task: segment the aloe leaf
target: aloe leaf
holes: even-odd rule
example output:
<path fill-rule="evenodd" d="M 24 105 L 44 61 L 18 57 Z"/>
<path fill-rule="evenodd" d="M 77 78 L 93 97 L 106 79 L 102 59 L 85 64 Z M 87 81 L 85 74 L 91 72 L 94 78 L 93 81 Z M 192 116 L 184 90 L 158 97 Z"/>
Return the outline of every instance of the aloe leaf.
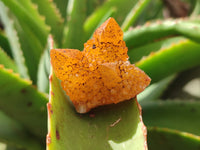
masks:
<path fill-rule="evenodd" d="M 151 83 L 157 82 L 158 81 L 170 75 L 180 71 L 194 67 L 200 65 L 199 56 L 200 58 L 200 53 L 199 48 L 200 50 L 200 45 L 189 40 L 184 40 L 176 44 L 172 44 L 171 47 L 166 48 L 154 53 L 143 59 L 137 63 L 136 62 L 136 66 L 137 66 L 143 70 L 150 76 L 152 80 Z"/>
<path fill-rule="evenodd" d="M 39 91 L 47 93 L 49 92 L 49 82 L 50 66 L 50 50 L 54 48 L 55 48 L 53 40 L 53 37 L 50 35 L 48 39 L 47 46 L 47 47 L 44 52 L 41 58 L 39 66 L 38 75 L 37 86 Z"/>
<path fill-rule="evenodd" d="M 108 19 L 108 18 L 113 16 L 116 12 L 116 8 L 115 7 L 111 7 L 108 11 L 102 18 L 99 22 L 99 23 L 96 28 L 95 30 Z M 93 35 L 92 34 L 90 38 L 92 38 Z"/>
<path fill-rule="evenodd" d="M 163 14 L 163 10 L 165 6 L 163 3 L 163 1 L 157 0 L 152 0 L 146 7 L 142 12 L 138 18 L 136 22 L 136 24 L 141 25 L 145 24 L 148 21 L 157 19 L 162 19 L 164 18 Z"/>
<path fill-rule="evenodd" d="M 2 51 L 4 50 L 0 48 L 0 64 L 4 65 L 5 67 L 13 70 L 13 71 L 17 73 L 18 71 L 17 72 L 17 67 L 14 62 L 5 52 L 6 51 Z"/>
<path fill-rule="evenodd" d="M 197 135 L 200 135 L 200 129 L 199 131 L 200 125 L 200 119 L 199 121 L 200 113 L 200 102 L 198 101 L 191 101 L 177 100 L 171 101 L 173 100 L 169 100 L 167 101 L 153 101 L 149 102 L 145 101 L 146 102 L 141 103 L 141 105 L 143 109 L 143 119 L 145 124 L 149 127 L 157 127 L 168 128 L 182 131 L 190 133 Z"/>
<path fill-rule="evenodd" d="M 32 137 L 30 135 L 24 128 L 22 125 L 15 121 L 10 118 L 0 111 L 0 141 L 1 141 L 9 145 L 12 145 L 18 148 L 25 148 L 28 150 L 40 150 L 44 149 L 39 141 L 38 141 Z"/>
<path fill-rule="evenodd" d="M 22 79 L 17 75 L 11 72 L 13 71 L 11 70 L 4 69 L 2 65 L 0 68 L 0 109 L 11 117 L 19 122 L 29 130 L 30 132 L 38 137 L 43 138 L 46 132 L 46 107 L 47 97 L 41 93 L 38 92 L 35 87 L 33 87 L 30 81 Z"/>
<path fill-rule="evenodd" d="M 196 0 L 195 6 L 192 13 L 191 12 L 191 16 L 198 16 L 200 13 L 200 1 L 198 0 Z"/>
<path fill-rule="evenodd" d="M 68 0 L 54 0 L 54 2 L 59 10 L 60 10 L 60 12 L 63 18 L 67 17 L 66 16 L 66 12 L 68 3 Z"/>
<path fill-rule="evenodd" d="M 43 44 L 42 46 L 39 40 L 31 31 L 27 26 L 22 23 L 20 25 L 19 23 L 16 19 L 14 23 L 15 25 L 17 32 L 18 30 L 19 39 L 21 43 L 21 45 L 25 59 L 26 64 L 32 81 L 33 81 L 33 84 L 36 84 L 37 78 L 37 74 L 39 61 L 43 51 L 44 51 L 45 48 Z"/>
<path fill-rule="evenodd" d="M 25 62 L 21 47 L 17 33 L 14 27 L 14 25 L 13 21 L 8 15 L 8 11 L 7 9 L 1 1 L 0 4 L 0 12 L 1 18 L 3 22 L 5 25 L 5 30 L 8 40 L 10 44 L 14 60 L 18 68 L 18 70 L 21 76 L 28 79 L 29 78 L 28 73 L 28 71 L 25 65 Z"/>
<path fill-rule="evenodd" d="M 156 128 L 150 127 L 152 128 L 148 128 L 148 144 L 149 150 L 161 150 L 159 149 L 166 150 L 172 149 L 181 150 L 198 150 L 200 146 L 200 137 L 195 135 L 184 132 L 180 132 L 180 131 L 163 128 L 159 128 L 155 127 Z"/>
<path fill-rule="evenodd" d="M 49 30 L 49 29 L 44 22 L 44 20 L 42 20 L 42 18 L 37 17 L 36 19 L 34 15 L 33 17 L 27 10 L 27 8 L 24 8 L 20 1 L 12 0 L 6 1 L 8 0 L 1 0 L 15 15 L 19 21 L 19 22 L 28 23 L 28 26 L 37 37 L 39 37 L 42 43 L 45 43 L 46 41 Z"/>
<path fill-rule="evenodd" d="M 145 127 L 141 119 L 141 109 L 138 104 L 136 100 L 131 100 L 127 101 L 117 104 L 106 106 L 100 107 L 87 114 L 78 114 L 73 107 L 69 101 L 69 99 L 63 92 L 60 86 L 60 83 L 53 73 L 50 78 L 50 101 L 48 104 L 48 124 L 47 147 L 50 150 L 55 150 L 78 149 L 95 149 L 100 150 L 104 149 L 108 150 L 115 149 L 125 150 L 134 149 L 138 149 L 142 150 L 147 148 L 145 143 L 146 141 Z"/>
<path fill-rule="evenodd" d="M 179 73 L 175 80 L 173 82 L 168 88 L 162 96 L 162 99 L 172 99 L 176 98 L 181 99 L 191 99 L 200 100 L 200 94 L 199 90 L 200 90 L 199 84 L 200 80 L 199 76 L 200 72 L 200 68 L 199 66 L 197 67 L 183 71 L 184 72 Z"/>
<path fill-rule="evenodd" d="M 65 26 L 64 38 L 63 47 L 71 48 L 76 49 L 83 49 L 84 37 L 83 23 L 84 23 L 86 15 L 86 4 L 84 0 L 80 1 L 81 0 L 69 0 L 67 11 L 67 23 Z"/>
<path fill-rule="evenodd" d="M 13 58 L 11 50 L 10 45 L 7 38 L 3 32 L 2 32 L 0 28 L 0 47 L 5 50 L 6 53 L 12 58 Z"/>
<path fill-rule="evenodd" d="M 35 4 L 31 2 L 33 1 L 29 0 L 18 0 L 18 6 L 19 4 L 22 8 L 23 6 L 24 11 L 25 11 L 29 14 L 31 14 L 31 16 L 28 16 L 35 20 L 37 20 L 38 24 L 40 24 L 41 28 L 43 25 L 43 28 L 44 32 L 48 33 L 50 29 L 45 23 L 45 17 L 40 15 L 39 13 L 38 6 Z M 44 40 L 45 39 L 46 40 L 47 36 L 48 35 L 44 36 L 44 38 L 44 39 L 43 38 L 42 40 L 43 36 L 39 35 L 38 37 L 38 34 L 33 30 L 32 30 L 29 24 L 31 22 L 27 23 L 27 21 L 21 20 L 21 18 L 14 13 L 13 13 L 15 16 L 16 17 L 15 20 L 16 21 L 19 23 L 19 26 L 22 26 L 22 29 L 26 28 L 26 31 L 24 32 L 28 32 L 28 37 L 30 37 L 30 40 L 33 36 L 37 37 L 37 41 L 38 40 L 36 43 L 39 41 L 41 45 L 47 44 L 46 43 L 46 41 L 44 42 Z M 11 11 L 12 13 L 12 10 Z"/>
<path fill-rule="evenodd" d="M 57 40 L 56 42 L 60 45 L 61 43 L 64 24 L 63 25 L 64 21 L 64 20 L 61 15 L 59 11 L 53 1 L 45 0 L 33 0 L 31 1 L 35 3 L 36 4 L 37 4 L 39 12 L 40 12 L 42 16 L 43 15 L 45 16 L 45 20 L 46 24 L 50 26 L 51 28 L 51 34 L 56 38 L 53 38 Z"/>
<path fill-rule="evenodd" d="M 47 38 L 34 32 L 30 26 L 26 21 L 22 20 L 15 14 L 15 16 L 10 12 L 8 12 L 10 15 L 14 20 L 14 24 L 19 37 L 19 41 L 21 42 L 21 48 L 23 52 L 25 58 L 25 62 L 28 68 L 29 74 L 34 84 L 36 84 L 37 76 L 38 65 L 39 63 L 40 57 L 44 49 L 44 45 L 46 44 L 46 40 L 45 39 L 45 43 L 43 42 L 43 38 Z M 36 6 L 29 0 L 21 0 L 23 1 L 18 1 L 18 6 L 19 4 L 22 8 L 23 6 L 24 11 L 30 12 L 32 14 L 31 17 L 35 19 L 38 19 L 39 24 L 44 24 L 44 20 L 37 11 Z M 45 24 L 46 30 L 48 30 L 48 28 Z"/>
<path fill-rule="evenodd" d="M 174 44 L 181 43 L 179 42 L 183 41 L 187 39 L 183 37 L 172 37 L 174 38 L 169 38 L 155 42 L 148 44 L 146 44 L 142 46 L 134 48 L 128 50 L 128 53 L 129 59 L 131 63 L 135 63 L 139 61 L 143 58 L 144 58 L 152 53 L 153 53 L 162 49 L 165 49 L 169 47 Z"/>
<path fill-rule="evenodd" d="M 139 0 L 131 10 L 127 16 L 126 17 L 123 23 L 122 24 L 122 29 L 123 31 L 127 31 L 132 24 L 134 24 L 137 19 L 141 13 L 149 3 L 151 0 Z"/>
<path fill-rule="evenodd" d="M 170 76 L 165 78 L 160 81 L 153 84 L 152 84 L 148 87 L 142 92 L 137 96 L 138 102 L 140 103 L 144 101 L 151 101 L 158 100 L 162 95 L 175 78 L 176 76 L 177 75 L 172 75 Z"/>
<path fill-rule="evenodd" d="M 97 8 L 103 4 L 106 0 L 96 0 L 90 1 L 92 0 L 87 0 L 87 16 L 91 15 Z"/>
<path fill-rule="evenodd" d="M 111 0 L 104 2 L 98 9 L 91 14 L 85 22 L 84 25 L 84 30 L 86 34 L 85 40 L 86 39 L 88 39 L 92 34 L 102 18 L 110 9 L 112 7 L 116 9 L 116 12 L 114 16 L 113 17 L 117 20 L 119 24 L 121 24 L 123 20 L 122 20 L 127 14 L 131 9 L 136 2 L 136 0 L 122 0 L 124 1 L 118 0 Z"/>
<path fill-rule="evenodd" d="M 200 27 L 199 23 L 193 23 L 188 20 L 175 19 L 175 20 L 158 21 L 153 23 L 145 23 L 147 24 L 141 27 L 137 27 L 132 30 L 125 32 L 124 36 L 124 40 L 125 40 L 128 47 L 131 48 L 137 47 L 154 41 L 161 38 L 174 35 L 181 35 L 191 39 L 197 42 L 199 42 L 200 40 Z"/>
<path fill-rule="evenodd" d="M 39 20 L 37 21 L 39 22 L 45 26 L 44 22 L 45 24 L 45 18 L 39 14 L 38 7 L 38 6 L 31 2 L 33 1 L 29 0 L 16 0 L 19 6 L 22 7 L 23 7 L 24 11 L 29 12 L 27 13 L 31 14 L 31 17 Z"/>

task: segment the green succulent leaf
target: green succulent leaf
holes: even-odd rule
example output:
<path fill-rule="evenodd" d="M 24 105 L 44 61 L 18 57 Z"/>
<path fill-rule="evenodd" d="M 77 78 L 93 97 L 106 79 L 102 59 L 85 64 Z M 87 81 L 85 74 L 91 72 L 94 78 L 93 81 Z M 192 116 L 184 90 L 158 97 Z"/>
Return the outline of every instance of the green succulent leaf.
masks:
<path fill-rule="evenodd" d="M 0 48 L 0 64 L 4 65 L 6 69 L 7 68 L 14 70 L 13 71 L 17 73 L 18 71 L 17 72 L 17 67 L 13 60 L 6 54 L 4 50 Z"/>
<path fill-rule="evenodd" d="M 165 16 L 163 15 L 164 13 L 163 14 L 163 9 L 165 9 L 165 3 L 164 5 L 163 1 L 157 0 L 152 0 L 146 7 L 142 12 L 137 20 L 136 24 L 138 25 L 142 25 L 151 20 L 162 19 L 164 19 Z"/>
<path fill-rule="evenodd" d="M 103 4 L 106 0 L 87 0 L 87 16 L 90 16 L 97 8 Z"/>
<path fill-rule="evenodd" d="M 2 2 L 0 2 L 0 13 L 2 21 L 6 24 L 5 28 L 5 32 L 6 34 L 11 47 L 13 57 L 16 64 L 18 68 L 18 70 L 21 76 L 28 79 L 29 78 L 28 73 L 28 71 L 25 65 L 25 62 L 21 47 L 19 40 L 19 39 L 18 35 L 14 26 L 13 20 L 9 17 L 8 12 L 8 10 Z"/>
<path fill-rule="evenodd" d="M 47 97 L 43 94 L 38 92 L 36 88 L 32 86 L 31 82 L 27 80 L 25 80 L 21 78 L 16 74 L 12 73 L 12 70 L 8 70 L 2 67 L 1 65 L 0 70 L 0 107 L 1 111 L 5 112 L 6 114 L 16 120 L 20 123 L 27 128 L 28 131 L 40 138 L 44 138 L 44 137 L 46 133 L 46 121 L 47 123 L 46 114 L 46 107 Z"/>
<path fill-rule="evenodd" d="M 14 22 L 14 26 L 16 30 L 16 32 L 19 38 L 21 49 L 23 53 L 28 70 L 28 74 L 29 74 L 34 84 L 36 84 L 37 78 L 37 73 L 39 61 L 42 53 L 44 49 L 44 45 L 46 44 L 47 36 L 49 32 L 49 27 L 45 24 L 44 19 L 44 18 L 40 16 L 36 7 L 30 0 L 15 1 L 11 0 L 12 1 L 6 1 L 2 0 L 3 3 L 8 7 L 10 11 L 9 12 L 8 10 L 6 15 L 10 14 L 9 16 L 11 17 Z M 5 22 L 5 26 L 7 26 L 7 22 L 3 21 Z"/>
<path fill-rule="evenodd" d="M 191 16 L 198 16 L 200 13 L 200 1 L 198 0 L 196 0 L 195 6 L 192 13 L 191 12 Z"/>
<path fill-rule="evenodd" d="M 200 101 L 194 101 L 174 100 L 169 100 L 167 101 L 157 101 L 145 102 L 141 103 L 141 105 L 143 109 L 143 119 L 145 124 L 149 127 L 158 127 L 174 129 L 190 133 L 197 135 L 200 135 L 200 129 L 199 131 L 200 123 L 200 119 L 199 121 L 200 113 Z"/>
<path fill-rule="evenodd" d="M 61 44 L 63 34 L 64 20 L 61 15 L 59 10 L 56 6 L 53 1 L 45 0 L 32 0 L 33 3 L 37 4 L 38 8 L 39 11 L 41 15 L 45 16 L 45 20 L 46 24 L 50 26 L 51 28 L 51 33 L 54 37 L 54 38 L 58 44 L 58 45 L 62 45 Z"/>
<path fill-rule="evenodd" d="M 15 16 L 19 21 L 21 23 L 26 23 L 28 28 L 38 37 L 39 37 L 43 44 L 44 42 L 45 44 L 47 36 L 49 31 L 49 29 L 46 25 L 44 21 L 45 20 L 41 18 L 39 14 L 36 15 L 37 12 L 33 12 L 36 11 L 36 10 L 34 6 L 30 4 L 30 0 L 24 1 L 8 0 L 10 1 L 5 0 L 1 0 L 10 10 Z M 30 10 L 33 13 L 29 13 Z M 27 7 L 28 6 L 30 7 Z"/>
<path fill-rule="evenodd" d="M 31 137 L 29 133 L 25 130 L 23 126 L 14 120 L 5 115 L 4 113 L 0 111 L 0 134 L 0 141 L 5 143 L 9 145 L 12 145 L 18 148 L 26 148 L 26 150 L 41 150 L 45 148 L 43 146 L 42 148 L 41 142 L 40 144 L 38 139 L 38 141 L 34 138 L 36 137 Z M 1 147 L 0 149 L 1 150 Z"/>
<path fill-rule="evenodd" d="M 199 84 L 200 80 L 199 76 L 200 72 L 200 67 L 198 66 L 191 69 L 189 69 L 179 73 L 174 81 L 168 88 L 162 96 L 163 99 L 172 99 L 176 98 L 179 99 L 191 99 L 200 100 L 200 88 Z"/>
<path fill-rule="evenodd" d="M 193 40 L 197 42 L 199 42 L 200 40 L 200 25 L 199 23 L 195 23 L 191 21 L 191 23 L 189 19 L 182 20 L 180 19 L 174 19 L 176 20 L 171 20 L 159 21 L 152 23 L 147 23 L 143 26 L 134 28 L 135 29 L 125 32 L 124 36 L 124 40 L 125 40 L 128 47 L 130 48 L 134 48 L 154 41 L 164 37 L 171 36 L 179 35 L 184 36 Z"/>
<path fill-rule="evenodd" d="M 122 0 L 124 1 L 118 0 L 110 0 L 103 3 L 103 4 L 90 15 L 84 24 L 84 30 L 86 35 L 85 39 L 89 39 L 92 34 L 97 27 L 100 21 L 105 15 L 112 7 L 116 9 L 116 12 L 114 16 L 113 16 L 117 21 L 120 25 L 122 23 L 123 19 L 135 4 L 138 1 L 134 0 Z"/>
<path fill-rule="evenodd" d="M 10 45 L 8 41 L 8 39 L 5 34 L 4 32 L 3 34 L 3 30 L 2 32 L 0 28 L 0 47 L 5 50 L 5 51 L 9 56 L 13 58 L 11 50 Z"/>
<path fill-rule="evenodd" d="M 177 131 L 178 130 L 173 130 L 165 128 L 164 128 L 150 127 L 152 128 L 148 128 L 148 146 L 149 150 L 167 150 L 171 149 L 182 150 L 199 150 L 200 144 L 200 137 L 189 133 Z"/>
<path fill-rule="evenodd" d="M 30 76 L 30 77 L 34 84 L 36 84 L 37 78 L 37 74 L 39 61 L 42 53 L 44 50 L 44 45 L 41 44 L 39 40 L 25 24 L 21 23 L 21 25 L 15 18 L 14 23 L 14 24 L 18 33 L 19 37 L 19 39 L 24 56 L 27 68 L 28 68 L 28 72 Z"/>
<path fill-rule="evenodd" d="M 167 48 L 162 49 L 157 52 L 153 53 L 150 55 L 139 61 L 136 65 L 137 66 L 143 70 L 150 76 L 152 80 L 151 83 L 157 82 L 158 81 L 168 76 L 177 72 L 191 68 L 200 65 L 200 60 L 199 62 L 200 54 L 200 45 L 196 43 L 189 40 L 183 40 L 178 43 L 170 45 L 172 46 Z"/>
<path fill-rule="evenodd" d="M 59 10 L 62 16 L 62 18 L 65 18 L 66 17 L 66 13 L 68 2 L 68 0 L 54 0 L 54 2 L 56 5 L 56 6 Z"/>
<path fill-rule="evenodd" d="M 141 119 L 141 109 L 138 104 L 134 99 L 117 104 L 106 106 L 101 107 L 96 109 L 89 113 L 85 114 L 78 114 L 75 110 L 70 102 L 68 97 L 64 93 L 60 86 L 60 83 L 53 73 L 50 78 L 50 83 L 51 87 L 50 92 L 50 101 L 48 104 L 48 124 L 47 147 L 50 150 L 55 150 L 78 149 L 95 149 L 100 150 L 104 149 L 109 150 L 115 149 L 113 150 L 127 150 L 138 149 L 142 150 L 147 148 L 145 142 L 146 142 L 145 127 Z"/>
<path fill-rule="evenodd" d="M 116 8 L 115 7 L 111 7 L 108 11 L 102 18 L 99 22 L 99 24 L 98 24 L 96 29 L 95 30 L 109 18 L 114 16 L 113 15 L 116 13 Z M 92 34 L 90 38 L 92 38 L 93 35 Z"/>
<path fill-rule="evenodd" d="M 126 17 L 122 25 L 122 29 L 123 31 L 127 31 L 129 28 L 130 27 L 135 23 L 139 16 L 145 8 L 150 2 L 152 0 L 139 0 L 131 10 L 127 16 Z"/>
<path fill-rule="evenodd" d="M 69 0 L 67 11 L 67 22 L 65 26 L 64 38 L 63 47 L 71 48 L 75 49 L 79 49 L 81 50 L 83 49 L 84 37 L 83 23 L 84 23 L 86 16 L 86 4 L 85 0 Z"/>
<path fill-rule="evenodd" d="M 140 103 L 144 101 L 154 101 L 159 99 L 165 91 L 170 84 L 171 83 L 172 83 L 176 76 L 177 75 L 172 75 L 170 76 L 165 78 L 160 81 L 153 84 L 152 84 L 148 87 L 142 92 L 137 96 L 138 102 Z"/>
<path fill-rule="evenodd" d="M 159 41 L 147 44 L 144 45 L 139 47 L 133 48 L 128 50 L 128 53 L 129 59 L 131 63 L 135 63 L 141 60 L 141 59 L 146 57 L 152 53 L 154 53 L 160 50 L 165 49 L 172 46 L 173 45 L 181 42 L 182 41 L 186 40 L 186 38 L 182 37 L 171 37 L 173 38 L 168 38 L 163 40 L 159 40 Z"/>
<path fill-rule="evenodd" d="M 54 45 L 53 37 L 50 35 L 47 42 L 47 47 L 44 52 L 41 58 L 39 66 L 38 75 L 37 86 L 39 91 L 46 93 L 50 92 L 49 91 L 49 82 L 50 66 L 51 66 L 50 63 L 50 50 L 56 47 Z"/>

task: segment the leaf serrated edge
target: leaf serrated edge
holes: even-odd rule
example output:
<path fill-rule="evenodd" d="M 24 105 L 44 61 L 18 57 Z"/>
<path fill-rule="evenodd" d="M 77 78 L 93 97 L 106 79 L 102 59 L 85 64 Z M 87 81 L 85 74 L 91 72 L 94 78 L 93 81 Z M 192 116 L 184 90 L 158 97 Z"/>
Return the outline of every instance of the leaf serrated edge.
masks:
<path fill-rule="evenodd" d="M 5 0 L 1 0 L 9 9 L 16 17 L 19 21 L 19 22 L 24 23 L 29 23 L 27 27 L 31 29 L 34 34 L 40 38 L 41 43 L 45 44 L 47 36 L 49 32 L 48 27 L 45 23 L 45 22 L 41 20 L 36 20 L 39 19 L 41 19 L 39 14 L 39 18 L 38 18 L 38 14 L 36 14 L 37 16 L 37 18 L 33 18 L 35 17 L 29 13 L 30 11 L 26 9 L 28 8 L 23 7 L 23 5 L 19 2 L 21 1 L 9 0 L 10 1 Z"/>
<path fill-rule="evenodd" d="M 60 19 L 64 22 L 64 18 L 62 17 L 61 13 L 56 4 L 54 1 L 55 0 L 49 0 L 49 1 L 54 9 L 55 11 L 55 12 Z"/>
<path fill-rule="evenodd" d="M 1 69 L 7 72 L 7 73 L 11 74 L 15 77 L 26 82 L 28 84 L 32 85 L 32 81 L 31 80 L 24 78 L 26 79 L 22 78 L 21 78 L 20 74 L 15 72 L 11 69 L 5 68 L 5 66 L 1 64 L 0 65 L 0 69 Z"/>
<path fill-rule="evenodd" d="M 35 10 L 37 13 L 37 15 L 45 25 L 47 30 L 50 31 L 51 29 L 52 28 L 48 25 L 44 23 L 46 23 L 46 17 L 45 16 L 40 14 L 39 11 L 38 5 L 34 3 L 33 4 L 31 0 L 30 0 L 31 4 L 31 5 L 34 11 Z"/>
<path fill-rule="evenodd" d="M 14 59 L 15 62 L 18 68 L 18 70 L 21 76 L 27 79 L 29 79 L 28 70 L 25 64 L 25 61 L 23 53 L 21 49 L 21 46 L 19 42 L 19 38 L 16 29 L 14 27 L 14 19 L 13 21 L 10 17 L 9 19 L 8 12 L 9 12 L 5 5 L 1 2 L 0 3 L 0 15 L 2 19 L 4 24 L 6 24 L 5 29 L 5 31 L 7 34 L 8 39 L 10 43 L 11 48 Z M 13 39 L 14 38 L 16 39 Z"/>
<path fill-rule="evenodd" d="M 148 150 L 147 139 L 147 128 L 144 123 L 142 117 L 142 108 L 140 104 L 139 105 L 138 101 L 136 96 L 135 100 L 137 104 L 140 116 L 139 114 L 140 124 L 141 122 L 142 126 L 141 124 L 143 133 L 144 139 L 144 150 Z"/>
<path fill-rule="evenodd" d="M 151 77 L 152 81 L 151 83 L 157 82 L 158 81 L 172 74 L 200 65 L 199 59 L 200 55 L 200 50 L 199 52 L 200 45 L 200 44 L 199 44 L 187 39 L 183 39 L 183 40 L 179 42 L 174 44 L 172 43 L 168 48 L 164 48 L 156 52 L 150 53 L 151 54 L 145 57 L 135 64 L 138 67 L 143 70 Z"/>
<path fill-rule="evenodd" d="M 140 66 L 140 64 L 145 63 L 145 61 L 149 60 L 150 59 L 154 56 L 156 56 L 165 51 L 168 49 L 172 48 L 173 46 L 177 46 L 181 44 L 189 42 L 188 41 L 188 39 L 183 39 L 181 40 L 177 43 L 173 43 L 168 46 L 164 48 L 162 48 L 159 50 L 155 52 L 152 52 L 147 56 L 142 57 L 141 60 L 140 59 L 137 63 L 136 61 L 136 66 Z"/>
<path fill-rule="evenodd" d="M 200 41 L 200 37 L 198 33 L 200 32 L 200 25 L 198 21 L 200 20 L 200 17 L 192 18 L 186 18 L 188 17 L 184 18 L 174 19 L 170 18 L 165 20 L 158 20 L 151 22 L 150 21 L 145 23 L 143 26 L 139 26 L 139 25 L 124 33 L 124 39 L 126 43 L 129 48 L 138 47 L 148 43 L 153 42 L 156 40 L 158 40 L 164 37 L 165 38 L 169 36 L 174 36 L 181 35 L 197 42 L 199 42 Z M 139 41 L 136 39 L 140 39 Z"/>
<path fill-rule="evenodd" d="M 32 0 L 33 3 L 37 8 L 38 13 L 39 11 L 41 18 L 42 16 L 44 21 L 48 27 L 48 29 L 53 36 L 55 36 L 57 40 L 56 42 L 60 45 L 62 41 L 62 39 L 63 33 L 61 32 L 64 28 L 64 23 L 65 19 L 62 16 L 54 1 L 52 0 L 47 0 L 49 7 L 54 14 L 53 18 L 56 19 L 56 23 L 60 25 L 59 29 L 56 30 L 55 23 L 52 23 L 52 20 L 48 19 L 45 13 L 42 14 L 40 9 L 39 7 L 39 3 L 36 2 L 39 0 L 34 0 L 34 1 Z M 54 32 L 57 31 L 59 32 Z"/>
<path fill-rule="evenodd" d="M 3 65 L 5 65 L 7 69 L 7 67 L 11 69 L 13 69 L 14 72 L 18 72 L 16 64 L 14 63 L 13 59 L 11 59 L 11 57 L 4 51 L 4 49 L 0 46 L 0 53 L 3 54 L 3 56 L 5 56 L 7 58 L 7 62 L 4 62 L 7 63 L 8 62 L 9 63 L 11 64 L 8 66 L 5 65 L 4 63 Z M 9 62 L 8 61 L 9 61 Z"/>

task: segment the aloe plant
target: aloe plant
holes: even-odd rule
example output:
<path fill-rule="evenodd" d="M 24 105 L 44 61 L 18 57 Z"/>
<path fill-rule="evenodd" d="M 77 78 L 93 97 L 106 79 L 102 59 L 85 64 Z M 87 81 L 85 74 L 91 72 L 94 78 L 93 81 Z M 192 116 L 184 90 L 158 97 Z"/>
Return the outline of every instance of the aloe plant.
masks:
<path fill-rule="evenodd" d="M 0 0 L 0 22 L 3 26 L 0 30 L 0 150 L 12 149 L 17 150 L 25 149 L 28 150 L 41 150 L 46 148 L 50 150 L 77 149 L 107 149 L 114 150 L 123 149 L 127 150 L 132 149 L 147 149 L 147 145 L 150 150 L 163 149 L 192 149 L 197 150 L 200 146 L 200 134 L 199 130 L 200 104 L 199 100 L 200 96 L 196 84 L 199 79 L 200 35 L 199 1 L 187 1 L 191 7 L 190 16 L 180 19 L 165 19 L 161 13 L 164 8 L 164 4 L 159 0 L 154 1 L 146 0 L 101 0 L 86 1 L 74 0 L 56 0 L 52 1 L 44 0 Z M 152 80 L 151 85 L 140 94 L 137 97 L 138 102 L 134 99 L 113 105 L 103 106 L 93 110 L 86 114 L 81 114 L 77 113 L 71 104 L 68 96 L 64 94 L 63 89 L 61 88 L 59 79 L 55 76 L 51 67 L 49 54 L 52 48 L 70 48 L 82 50 L 85 42 L 92 37 L 93 32 L 109 17 L 113 17 L 118 23 L 124 31 L 124 40 L 128 48 L 129 60 L 149 75 Z M 147 126 L 147 138 L 146 135 L 144 125 Z"/>

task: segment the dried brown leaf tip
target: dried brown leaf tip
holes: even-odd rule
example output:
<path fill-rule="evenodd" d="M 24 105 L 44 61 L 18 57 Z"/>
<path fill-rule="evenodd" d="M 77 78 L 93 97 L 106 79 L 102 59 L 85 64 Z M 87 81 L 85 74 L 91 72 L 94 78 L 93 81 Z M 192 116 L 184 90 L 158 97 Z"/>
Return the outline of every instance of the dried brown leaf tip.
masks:
<path fill-rule="evenodd" d="M 136 67 L 128 61 L 127 48 L 125 43 L 123 40 L 123 33 L 116 21 L 112 18 L 110 18 L 100 26 L 95 32 L 92 39 L 88 40 L 84 45 L 84 49 L 82 52 L 78 50 L 72 49 L 55 49 L 51 50 L 51 62 L 56 76 L 62 81 L 61 83 L 62 87 L 73 103 L 78 113 L 85 113 L 94 108 L 101 105 L 105 105 L 114 103 L 118 103 L 125 100 L 129 100 L 134 97 L 145 89 L 149 85 L 151 80 L 143 71 Z"/>

